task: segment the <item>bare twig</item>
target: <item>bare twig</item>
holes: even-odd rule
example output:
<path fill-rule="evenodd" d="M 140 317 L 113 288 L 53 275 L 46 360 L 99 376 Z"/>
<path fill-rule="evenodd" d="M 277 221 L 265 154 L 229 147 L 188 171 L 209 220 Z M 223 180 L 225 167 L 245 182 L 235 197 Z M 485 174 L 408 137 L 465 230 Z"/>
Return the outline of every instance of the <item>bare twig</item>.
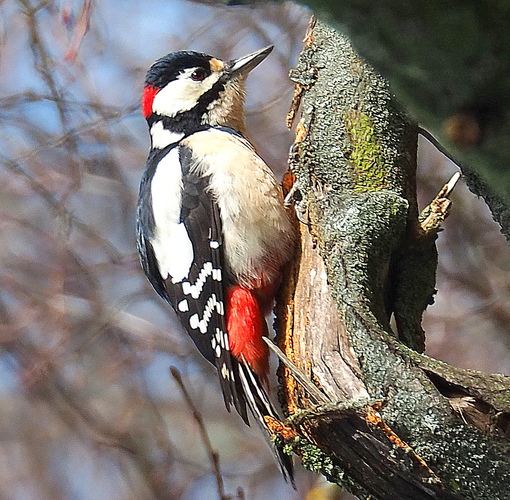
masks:
<path fill-rule="evenodd" d="M 64 220 L 73 225 L 89 238 L 101 246 L 114 262 L 119 262 L 123 258 L 114 245 L 102 236 L 89 225 L 72 213 L 60 202 L 56 198 L 53 193 L 49 192 L 46 188 L 16 162 L 0 154 L 0 163 L 13 173 L 26 180 L 33 191 L 41 196 L 50 208 L 54 211 L 56 216 L 60 217 Z"/>
<path fill-rule="evenodd" d="M 456 172 L 451 178 L 448 183 L 444 185 L 436 196 L 426 208 L 421 213 L 419 218 L 421 227 L 426 234 L 437 233 L 439 230 L 442 223 L 448 215 L 451 204 L 452 203 L 449 197 L 453 189 L 461 176 L 460 172 Z"/>
<path fill-rule="evenodd" d="M 263 337 L 264 341 L 290 371 L 293 377 L 306 389 L 316 402 L 318 404 L 328 404 L 330 401 L 307 377 L 283 352 L 279 347 L 274 344 L 269 338 Z"/>
<path fill-rule="evenodd" d="M 177 384 L 198 426 L 202 440 L 206 449 L 208 455 L 215 475 L 218 493 L 220 500 L 231 500 L 231 496 L 225 494 L 223 480 L 221 473 L 218 453 L 213 448 L 207 432 L 201 415 L 195 405 L 190 395 L 185 386 L 179 371 L 171 365 L 170 372 Z"/>
<path fill-rule="evenodd" d="M 72 64 L 75 61 L 79 48 L 87 30 L 88 29 L 92 3 L 91 0 L 85 0 L 75 26 L 75 29 L 68 50 L 65 55 L 65 60 Z"/>

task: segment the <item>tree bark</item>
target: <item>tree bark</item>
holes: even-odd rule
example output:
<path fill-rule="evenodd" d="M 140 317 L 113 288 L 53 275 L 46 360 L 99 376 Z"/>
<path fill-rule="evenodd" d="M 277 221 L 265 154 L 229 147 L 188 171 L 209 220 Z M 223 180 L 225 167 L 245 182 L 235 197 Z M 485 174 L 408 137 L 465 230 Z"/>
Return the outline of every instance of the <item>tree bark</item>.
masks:
<path fill-rule="evenodd" d="M 303 221 L 297 223 L 301 236 L 299 255 L 289 274 L 277 310 L 277 328 L 281 350 L 324 392 L 330 403 L 320 406 L 286 369 L 281 369 L 282 393 L 288 412 L 287 429 L 281 439 L 302 458 L 302 463 L 363 498 L 392 499 L 510 499 L 510 378 L 457 369 L 423 355 L 424 337 L 420 324 L 422 312 L 433 297 L 436 263 L 435 237 L 437 228 L 428 229 L 421 224 L 416 201 L 415 176 L 417 127 L 398 106 L 385 81 L 355 53 L 346 39 L 320 22 L 309 33 L 298 64 L 291 76 L 296 84 L 296 99 L 301 101 L 301 113 L 291 164 L 301 198 L 296 205 Z"/>

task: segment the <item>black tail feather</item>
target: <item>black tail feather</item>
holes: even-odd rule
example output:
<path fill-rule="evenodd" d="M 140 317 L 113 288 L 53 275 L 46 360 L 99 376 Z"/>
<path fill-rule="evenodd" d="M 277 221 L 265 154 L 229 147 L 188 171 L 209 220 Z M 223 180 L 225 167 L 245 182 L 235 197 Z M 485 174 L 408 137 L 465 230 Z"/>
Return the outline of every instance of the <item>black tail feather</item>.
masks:
<path fill-rule="evenodd" d="M 249 367 L 242 363 L 238 363 L 239 370 L 238 371 L 246 402 L 251 412 L 258 424 L 265 432 L 269 438 L 270 443 L 284 477 L 295 488 L 293 460 L 291 456 L 285 453 L 281 447 L 275 444 L 273 439 L 274 435 L 273 431 L 269 428 L 265 418 L 267 416 L 279 421 L 280 418 L 270 401 L 266 392 L 257 377 Z"/>
<path fill-rule="evenodd" d="M 231 406 L 234 406 L 237 412 L 241 417 L 245 423 L 245 424 L 249 426 L 249 422 L 246 399 L 239 374 L 239 363 L 231 356 L 229 351 L 224 351 L 218 362 L 217 367 L 223 396 L 226 408 L 230 413 L 231 409 Z M 221 368 L 224 363 L 227 369 L 223 374 Z"/>

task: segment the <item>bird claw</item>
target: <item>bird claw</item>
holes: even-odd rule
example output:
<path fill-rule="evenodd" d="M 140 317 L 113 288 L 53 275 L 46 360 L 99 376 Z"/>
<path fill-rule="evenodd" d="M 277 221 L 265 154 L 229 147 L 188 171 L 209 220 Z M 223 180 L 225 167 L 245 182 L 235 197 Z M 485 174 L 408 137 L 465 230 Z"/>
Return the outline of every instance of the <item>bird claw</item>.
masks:
<path fill-rule="evenodd" d="M 304 202 L 302 194 L 298 186 L 296 181 L 294 183 L 287 194 L 284 199 L 284 205 L 286 209 L 290 208 L 293 204 L 294 208 L 296 217 L 300 223 L 306 225 L 310 225 L 310 221 L 306 215 L 307 209 L 305 202 Z"/>

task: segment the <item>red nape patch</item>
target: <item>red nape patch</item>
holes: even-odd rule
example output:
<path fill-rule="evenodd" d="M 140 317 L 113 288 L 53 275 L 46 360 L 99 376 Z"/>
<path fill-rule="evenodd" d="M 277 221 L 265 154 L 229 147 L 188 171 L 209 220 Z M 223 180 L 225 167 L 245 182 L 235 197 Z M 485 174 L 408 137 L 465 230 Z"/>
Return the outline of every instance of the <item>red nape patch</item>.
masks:
<path fill-rule="evenodd" d="M 259 304 L 255 296 L 251 291 L 239 286 L 234 286 L 227 291 L 227 305 L 226 309 L 227 317 L 227 329 L 229 337 L 229 343 L 232 354 L 239 359 L 244 359 L 250 367 L 264 383 L 267 381 L 267 375 L 269 367 L 268 362 L 269 355 L 267 346 L 262 338 L 263 335 L 267 334 L 267 326 L 263 315 L 260 309 Z"/>
<path fill-rule="evenodd" d="M 148 84 L 143 90 L 142 105 L 142 110 L 143 116 L 147 119 L 152 113 L 152 107 L 154 99 L 157 93 L 161 89 L 158 89 Z"/>

